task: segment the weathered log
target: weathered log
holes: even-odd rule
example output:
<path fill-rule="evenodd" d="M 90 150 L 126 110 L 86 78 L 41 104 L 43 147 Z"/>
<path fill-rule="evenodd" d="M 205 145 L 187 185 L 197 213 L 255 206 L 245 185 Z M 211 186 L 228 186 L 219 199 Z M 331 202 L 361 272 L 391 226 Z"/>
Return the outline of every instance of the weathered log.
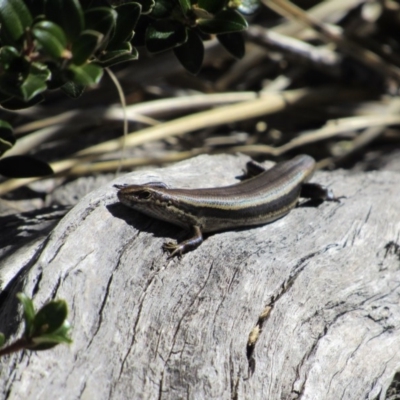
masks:
<path fill-rule="evenodd" d="M 233 183 L 242 172 L 247 158 L 243 156 L 201 156 L 167 168 L 128 174 L 89 194 L 72 209 L 40 244 L 32 242 L 30 257 L 23 256 L 14 277 L 0 275 L 2 281 L 0 331 L 18 338 L 23 329 L 16 314 L 18 303 L 14 295 L 21 290 L 31 296 L 37 308 L 53 298 L 64 298 L 70 306 L 69 319 L 73 326 L 73 344 L 35 353 L 24 351 L 1 359 L 0 394 L 8 399 L 140 399 L 213 399 L 378 399 L 393 394 L 396 372 L 400 370 L 400 209 L 399 205 L 400 175 L 395 172 L 375 172 L 351 174 L 341 171 L 316 173 L 313 180 L 331 187 L 337 196 L 348 196 L 339 203 L 323 203 L 317 206 L 304 202 L 284 218 L 265 226 L 213 234 L 195 251 L 169 261 L 162 251 L 162 243 L 169 238 L 182 238 L 180 228 L 146 217 L 118 203 L 113 183 L 143 183 L 149 181 L 163 181 L 173 187 L 213 187 Z M 26 243 L 11 256 L 14 264 L 20 251 L 28 251 Z M 7 252 L 0 262 L 6 266 L 11 255 Z"/>

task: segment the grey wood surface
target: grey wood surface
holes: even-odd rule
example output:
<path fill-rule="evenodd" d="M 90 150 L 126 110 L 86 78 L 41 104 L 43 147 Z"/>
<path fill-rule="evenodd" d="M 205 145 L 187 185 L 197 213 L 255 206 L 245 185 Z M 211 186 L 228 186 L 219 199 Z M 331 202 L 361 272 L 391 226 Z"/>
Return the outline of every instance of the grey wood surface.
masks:
<path fill-rule="evenodd" d="M 400 173 L 387 171 L 351 174 L 341 171 L 317 173 L 313 180 L 331 187 L 336 195 L 348 196 L 340 203 L 323 203 L 315 207 L 305 201 L 287 216 L 269 225 L 210 235 L 198 249 L 178 259 L 168 260 L 161 247 L 164 240 L 182 238 L 181 229 L 141 215 L 118 203 L 113 183 L 143 183 L 154 179 L 176 187 L 212 187 L 233 183 L 243 171 L 247 156 L 199 156 L 167 168 L 128 174 L 86 196 L 62 219 L 50 234 L 16 248 L 12 255 L 6 251 L 1 260 L 0 330 L 18 337 L 24 326 L 18 325 L 16 292 L 23 291 L 32 297 L 37 308 L 52 298 L 64 298 L 70 306 L 69 319 L 73 326 L 73 344 L 38 353 L 23 352 L 0 359 L 0 397 L 10 399 L 346 399 L 383 399 L 395 392 L 395 375 L 400 369 Z M 5 266 L 24 254 L 13 278 Z"/>

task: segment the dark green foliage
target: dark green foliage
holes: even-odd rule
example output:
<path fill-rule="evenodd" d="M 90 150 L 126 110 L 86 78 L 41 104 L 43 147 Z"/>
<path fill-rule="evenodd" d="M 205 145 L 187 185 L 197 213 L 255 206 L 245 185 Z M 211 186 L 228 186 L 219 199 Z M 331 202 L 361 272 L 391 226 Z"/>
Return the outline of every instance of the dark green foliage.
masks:
<path fill-rule="evenodd" d="M 101 67 L 95 64 L 85 64 L 81 66 L 72 65 L 69 69 L 71 74 L 69 75 L 72 81 L 77 84 L 83 85 L 83 86 L 92 84 L 100 80 L 103 71 Z"/>
<path fill-rule="evenodd" d="M 55 23 L 48 21 L 41 21 L 33 26 L 32 31 L 33 36 L 44 51 L 51 57 L 56 59 L 61 58 L 66 50 L 67 43 L 67 39 L 62 28 Z"/>
<path fill-rule="evenodd" d="M 118 14 L 114 9 L 103 7 L 95 7 L 97 8 L 88 9 L 85 13 L 85 20 L 86 24 L 85 28 L 91 30 L 96 31 L 102 34 L 107 38 L 114 33 Z"/>
<path fill-rule="evenodd" d="M 58 24 L 64 31 L 69 41 L 73 42 L 74 40 L 78 39 L 80 33 L 84 28 L 84 18 L 83 11 L 78 0 L 46 0 L 44 10 L 45 18 Z"/>
<path fill-rule="evenodd" d="M 25 4 L 22 0 L 0 0 L 0 10 L 1 32 L 1 39 L 2 45 L 14 45 L 21 44 L 26 30 L 32 24 L 32 16 Z"/>
<path fill-rule="evenodd" d="M 157 0 L 154 6 L 151 10 L 151 14 L 152 18 L 159 19 L 166 19 L 172 17 L 172 15 L 177 6 L 175 2 L 168 0 Z"/>
<path fill-rule="evenodd" d="M 51 301 L 46 304 L 36 313 L 31 299 L 22 293 L 18 293 L 18 299 L 22 302 L 24 312 L 25 326 L 24 338 L 26 342 L 25 348 L 33 350 L 45 350 L 53 347 L 61 343 L 70 343 L 73 341 L 67 336 L 70 329 L 70 325 L 66 319 L 68 314 L 68 308 L 66 302 L 63 300 Z"/>
<path fill-rule="evenodd" d="M 79 40 L 75 41 L 72 46 L 72 61 L 76 66 L 80 66 L 86 63 L 87 59 L 93 56 L 98 47 L 99 46 L 104 35 L 96 31 L 92 30 L 86 30 L 81 32 L 79 36 Z"/>
<path fill-rule="evenodd" d="M 156 0 L 137 0 L 137 3 L 141 5 L 141 12 L 142 14 L 146 14 L 150 13 L 153 8 L 154 8 Z"/>
<path fill-rule="evenodd" d="M 72 98 L 79 98 L 83 93 L 85 89 L 85 87 L 84 85 L 80 85 L 73 82 L 68 82 L 61 86 L 61 90 L 65 93 Z"/>
<path fill-rule="evenodd" d="M 198 72 L 203 58 L 202 41 L 212 34 L 224 35 L 242 31 L 247 27 L 247 21 L 235 10 L 249 2 L 253 4 L 255 0 L 238 1 L 220 0 L 141 0 L 124 2 L 108 0 L 0 0 L 0 104 L 12 108 L 28 106 L 41 100 L 40 94 L 49 89 L 64 88 L 65 92 L 76 97 L 82 90 L 67 90 L 75 85 L 81 86 L 95 84 L 101 79 L 103 68 L 119 63 L 136 59 L 139 55 L 131 43 L 145 45 L 149 51 L 155 53 L 172 49 L 184 67 L 193 73 Z M 221 42 L 236 57 L 243 56 L 242 43 L 231 38 L 235 35 L 222 37 Z M 133 40 L 134 30 L 137 23 L 139 30 Z"/>
<path fill-rule="evenodd" d="M 53 347 L 60 343 L 69 343 L 70 341 L 66 335 L 69 329 L 69 325 L 66 321 L 68 311 L 66 303 L 63 301 L 51 301 L 42 307 L 36 314 L 30 324 L 29 329 L 29 335 L 32 339 L 32 343 L 28 348 L 35 350 L 45 350 Z"/>
<path fill-rule="evenodd" d="M 178 60 L 189 72 L 196 74 L 201 69 L 204 53 L 203 41 L 215 35 L 230 53 L 238 59 L 244 55 L 244 41 L 239 32 L 247 28 L 247 22 L 236 10 L 244 6 L 258 4 L 258 0 L 138 0 L 134 1 L 108 0 L 0 0 L 0 104 L 3 108 L 15 110 L 29 107 L 43 101 L 45 90 L 58 88 L 73 98 L 79 97 L 84 91 L 86 86 L 98 83 L 102 76 L 104 68 L 120 63 L 137 59 L 138 53 L 132 45 L 145 45 L 148 51 L 156 53 L 172 49 Z M 0 160 L 0 173 L 9 177 L 43 176 L 52 172 L 49 166 L 30 157 L 10 158 Z M 12 133 L 8 134 L 10 128 L 0 124 L 0 156 L 14 144 Z"/>
<path fill-rule="evenodd" d="M 139 18 L 141 10 L 141 6 L 137 3 L 131 2 L 133 3 L 126 3 L 114 9 L 117 13 L 116 26 L 114 34 L 107 48 L 111 50 L 117 50 L 121 44 L 131 40 L 133 36 L 133 29 L 137 22 Z"/>
<path fill-rule="evenodd" d="M 198 9 L 203 9 L 212 14 L 215 14 L 221 11 L 225 6 L 226 1 L 222 0 L 198 0 L 197 5 Z"/>
<path fill-rule="evenodd" d="M 154 53 L 174 49 L 174 53 L 183 66 L 191 73 L 197 73 L 201 66 L 204 50 L 202 41 L 209 35 L 215 34 L 224 35 L 240 32 L 247 28 L 247 22 L 235 9 L 228 0 L 199 0 L 195 1 L 185 0 L 156 0 L 152 8 L 150 3 L 146 1 L 146 15 L 139 18 L 138 27 L 146 32 L 144 36 L 141 31 L 138 37 L 133 40 L 136 45 L 146 45 L 147 50 Z M 225 36 L 221 41 L 228 51 L 238 58 L 242 57 L 244 53 L 244 46 L 242 37 L 237 35 Z M 199 33 L 206 34 L 203 38 Z M 238 2 L 238 6 L 242 3 Z"/>
<path fill-rule="evenodd" d="M 204 47 L 201 39 L 199 35 L 193 30 L 187 30 L 187 41 L 178 47 L 174 48 L 174 53 L 180 62 L 189 72 L 193 74 L 197 74 L 201 67 L 203 61 L 204 53 Z"/>
<path fill-rule="evenodd" d="M 46 87 L 46 81 L 50 76 L 50 72 L 39 63 L 29 63 L 23 58 L 16 58 L 11 65 L 9 70 L 5 69 L 4 73 L 0 76 L 0 90 L 3 94 L 28 102 L 34 97 L 48 88 Z"/>
<path fill-rule="evenodd" d="M 179 0 L 179 2 L 182 12 L 185 14 L 190 10 L 191 6 L 191 1 L 189 0 Z"/>
<path fill-rule="evenodd" d="M 68 0 L 43 0 L 39 1 L 21 0 L 0 0 L 0 99 L 1 103 L 15 99 L 22 107 L 45 90 L 58 88 L 70 83 L 81 85 L 88 85 L 96 83 L 101 79 L 103 67 L 137 58 L 137 53 L 129 43 L 133 35 L 134 28 L 140 14 L 141 6 L 134 2 L 128 2 L 118 7 L 113 8 L 107 2 Z"/>
<path fill-rule="evenodd" d="M 149 26 L 146 32 L 146 46 L 149 51 L 154 53 L 164 51 L 181 45 L 186 42 L 187 38 L 187 32 L 184 26 L 177 21 L 169 20 L 160 20 L 156 21 Z"/>
<path fill-rule="evenodd" d="M 222 10 L 215 15 L 213 19 L 207 18 L 202 18 L 198 20 L 198 25 L 201 30 L 205 33 L 214 34 L 222 34 L 234 32 L 239 32 L 245 30 L 247 27 L 247 23 L 245 19 L 239 13 L 234 10 Z"/>
<path fill-rule="evenodd" d="M 32 300 L 22 293 L 16 295 L 22 304 L 25 324 L 24 336 L 5 348 L 0 349 L 0 355 L 8 354 L 19 350 L 26 349 L 37 351 L 50 349 L 58 344 L 73 342 L 69 336 L 70 325 L 67 320 L 68 310 L 66 302 L 63 300 L 51 301 L 44 305 L 40 310 L 36 312 L 33 305 Z M 5 339 L 4 335 L 0 333 L 0 347 L 4 347 Z"/>
<path fill-rule="evenodd" d="M 234 57 L 239 59 L 243 57 L 245 52 L 245 45 L 243 36 L 241 32 L 233 32 L 231 33 L 217 35 L 219 42 L 224 46 L 227 51 L 231 53 Z"/>

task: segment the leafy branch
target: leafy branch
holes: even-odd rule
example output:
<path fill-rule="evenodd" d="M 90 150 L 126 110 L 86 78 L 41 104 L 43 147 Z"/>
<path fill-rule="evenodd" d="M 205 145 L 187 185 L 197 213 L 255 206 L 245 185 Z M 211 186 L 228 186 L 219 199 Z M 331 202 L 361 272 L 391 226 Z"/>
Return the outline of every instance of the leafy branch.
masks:
<path fill-rule="evenodd" d="M 30 107 L 43 101 L 47 90 L 61 89 L 66 95 L 75 98 L 81 96 L 87 86 L 100 82 L 105 68 L 124 62 L 136 60 L 139 54 L 135 47 L 143 46 L 151 53 L 172 50 L 179 61 L 190 73 L 197 74 L 203 62 L 204 50 L 203 42 L 215 36 L 234 57 L 241 58 L 244 54 L 244 41 L 241 32 L 247 28 L 247 21 L 239 11 L 243 12 L 260 0 L 139 0 L 133 1 L 99 0 L 0 0 L 0 104 L 3 109 L 16 110 Z M 12 178 L 52 175 L 53 171 L 49 165 L 30 156 L 21 155 L 0 158 L 0 175 Z M 15 144 L 12 128 L 6 121 L 0 121 L 0 157 Z"/>
<path fill-rule="evenodd" d="M 52 348 L 61 343 L 71 343 L 72 341 L 68 334 L 70 330 L 70 325 L 67 319 L 68 310 L 66 302 L 62 300 L 51 301 L 44 305 L 41 309 L 36 312 L 33 305 L 32 300 L 23 293 L 19 293 L 17 296 L 23 306 L 25 326 L 23 337 L 8 345 L 3 347 L 6 340 L 4 334 L 0 333 L 0 356 L 7 355 L 25 349 L 33 351 L 46 350 Z"/>

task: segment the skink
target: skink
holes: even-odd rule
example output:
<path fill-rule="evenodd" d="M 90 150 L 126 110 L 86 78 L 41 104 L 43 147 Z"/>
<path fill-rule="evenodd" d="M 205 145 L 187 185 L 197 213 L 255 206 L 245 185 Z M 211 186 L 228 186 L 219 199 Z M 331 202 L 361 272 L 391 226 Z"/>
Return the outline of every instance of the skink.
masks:
<path fill-rule="evenodd" d="M 277 164 L 269 170 L 265 170 L 261 165 L 253 162 L 248 163 L 247 168 L 255 176 L 236 184 L 219 188 L 177 189 L 167 187 L 163 182 L 151 182 L 140 185 L 115 185 L 119 190 L 117 194 L 118 198 L 121 203 L 149 216 L 189 229 L 193 230 L 194 236 L 180 243 L 166 242 L 162 248 L 170 252 L 170 257 L 184 253 L 199 246 L 203 240 L 202 233 L 212 232 L 266 224 L 284 216 L 295 207 L 300 196 L 319 200 L 338 201 L 330 190 L 316 183 L 307 183 L 313 173 L 315 166 L 315 160 L 307 155 L 300 155 L 288 161 Z"/>

